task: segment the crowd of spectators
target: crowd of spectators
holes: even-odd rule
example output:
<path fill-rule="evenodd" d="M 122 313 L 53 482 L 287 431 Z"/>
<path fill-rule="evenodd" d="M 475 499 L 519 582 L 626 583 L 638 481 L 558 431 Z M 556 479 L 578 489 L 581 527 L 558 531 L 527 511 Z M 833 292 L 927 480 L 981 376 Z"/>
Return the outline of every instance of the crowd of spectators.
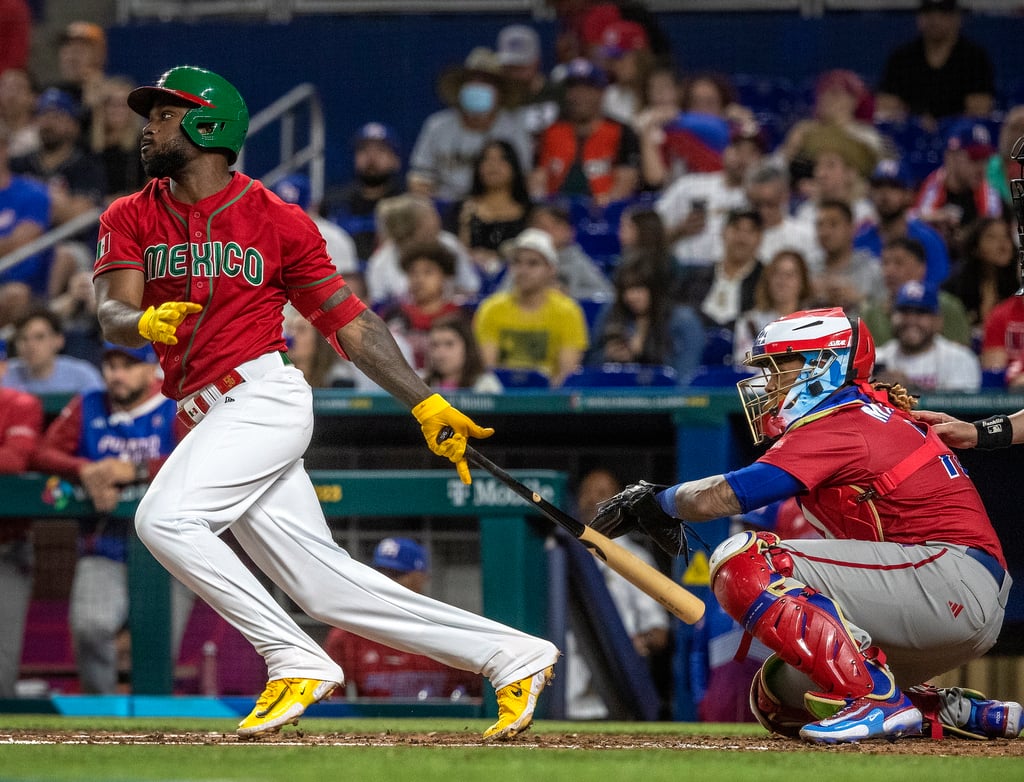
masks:
<path fill-rule="evenodd" d="M 925 286 L 917 308 L 927 315 L 936 301 L 938 333 L 978 355 L 984 371 L 977 387 L 1016 382 L 1024 359 L 1023 324 L 1003 303 L 1016 289 L 1015 243 L 1008 179 L 1014 175 L 1013 144 L 1024 131 L 1024 107 L 998 104 L 989 55 L 962 33 L 962 13 L 955 0 L 921 0 L 916 17 L 918 32 L 880 61 L 877 75 L 830 69 L 816 78 L 806 116 L 792 117 L 783 134 L 759 121 L 761 107 L 745 106 L 729 74 L 677 70 L 670 41 L 640 3 L 552 2 L 560 28 L 555 51 L 544 52 L 538 32 L 527 24 L 507 25 L 494 40 L 467 41 L 468 53 L 438 74 L 437 91 L 446 107 L 425 118 L 411 147 L 405 148 L 386 118 L 369 118 L 348 140 L 353 172 L 350 182 L 329 183 L 320 203 L 311 203 L 310 181 L 299 172 L 271 185 L 283 200 L 299 205 L 315 219 L 340 272 L 387 321 L 419 370 L 427 373 L 430 333 L 437 320 L 464 320 L 466 361 L 479 357 L 493 389 L 521 385 L 558 386 L 588 365 L 657 365 L 680 384 L 732 381 L 760 324 L 806 306 L 839 306 L 868 320 L 880 345 L 896 339 L 908 305 L 893 306 L 902 285 L 917 281 Z M 58 42 L 58 76 L 44 89 L 16 62 L 0 75 L 0 257 L 144 184 L 137 147 L 142 122 L 124 103 L 132 81 L 106 73 L 106 35 L 99 25 L 80 20 L 67 26 Z M 91 229 L 87 225 L 69 239 L 0 272 L 0 337 L 13 360 L 26 316 L 47 308 L 65 335 L 63 354 L 99 365 L 101 344 L 89 288 Z M 309 349 L 312 384 L 373 388 L 327 352 Z M 907 342 L 887 352 L 889 363 L 935 361 L 932 371 L 907 377 L 913 392 L 931 391 L 951 367 Z M 942 156 L 930 171 L 911 164 L 906 129 L 912 126 L 942 142 Z M 532 259 L 537 261 L 538 291 L 522 296 Z M 445 384 L 477 375 L 448 367 Z M 495 325 L 493 314 L 505 307 L 510 317 Z"/>

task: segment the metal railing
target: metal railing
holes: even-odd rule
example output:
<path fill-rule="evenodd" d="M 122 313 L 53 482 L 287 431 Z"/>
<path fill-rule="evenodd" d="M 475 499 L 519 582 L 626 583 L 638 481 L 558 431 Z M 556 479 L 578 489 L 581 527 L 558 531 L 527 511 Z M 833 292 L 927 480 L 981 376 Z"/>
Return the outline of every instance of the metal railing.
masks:
<path fill-rule="evenodd" d="M 311 197 L 315 203 L 322 198 L 325 178 L 325 154 L 326 133 L 322 107 L 318 92 L 312 84 L 303 82 L 251 117 L 247 140 L 280 120 L 279 163 L 259 179 L 270 186 L 289 174 L 308 165 L 311 185 Z M 79 215 L 63 224 L 50 230 L 31 242 L 0 257 L 0 274 L 29 258 L 50 249 L 58 243 L 96 225 L 104 209 L 97 207 Z M 296 150 L 297 124 L 303 104 L 308 104 L 309 140 L 300 148 Z M 244 148 L 240 151 L 235 168 L 244 172 Z"/>
<path fill-rule="evenodd" d="M 93 227 L 98 221 L 103 210 L 97 207 L 81 214 L 0 258 L 0 274 L 28 258 L 49 249 L 56 244 L 70 236 Z"/>
<path fill-rule="evenodd" d="M 280 120 L 279 163 L 259 178 L 268 186 L 272 186 L 285 176 L 308 165 L 312 200 L 315 204 L 322 198 L 324 189 L 326 131 L 321 101 L 316 87 L 309 83 L 303 83 L 293 88 L 268 106 L 251 117 L 247 138 L 250 138 Z M 296 150 L 297 121 L 304 106 L 308 112 L 308 142 Z M 236 166 L 240 171 L 244 171 L 245 151 L 244 146 L 239 154 Z"/>

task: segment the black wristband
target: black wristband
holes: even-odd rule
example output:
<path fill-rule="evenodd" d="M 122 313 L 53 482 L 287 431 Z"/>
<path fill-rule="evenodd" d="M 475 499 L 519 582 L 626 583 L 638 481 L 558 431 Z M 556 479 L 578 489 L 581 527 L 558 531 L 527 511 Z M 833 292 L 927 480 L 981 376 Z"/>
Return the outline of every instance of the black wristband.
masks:
<path fill-rule="evenodd" d="M 1013 428 L 1009 417 L 1005 415 L 998 415 L 972 423 L 977 430 L 978 438 L 977 449 L 990 450 L 1008 447 L 1013 443 Z"/>

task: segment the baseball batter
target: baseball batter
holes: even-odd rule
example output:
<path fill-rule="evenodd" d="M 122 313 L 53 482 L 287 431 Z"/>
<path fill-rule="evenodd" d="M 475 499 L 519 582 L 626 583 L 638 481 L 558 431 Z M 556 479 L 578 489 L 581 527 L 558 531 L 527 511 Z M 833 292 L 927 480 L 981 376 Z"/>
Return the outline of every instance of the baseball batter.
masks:
<path fill-rule="evenodd" d="M 464 482 L 471 481 L 464 454 L 467 438 L 492 435 L 431 391 L 404 360 L 387 327 L 350 290 L 335 269 L 316 226 L 297 206 L 287 205 L 252 178 L 230 170 L 245 139 L 249 115 L 241 94 L 223 78 L 199 67 L 181 66 L 129 94 L 128 105 L 147 119 L 141 142 L 141 158 L 152 181 L 139 193 L 115 201 L 102 216 L 94 275 L 100 321 L 107 339 L 131 347 L 154 341 L 165 375 L 163 393 L 178 402 L 178 416 L 192 428 L 152 483 L 136 514 L 136 533 L 159 561 L 245 635 L 266 660 L 270 680 L 252 712 L 238 725 L 239 736 L 256 736 L 296 722 L 309 705 L 325 697 L 345 680 L 342 669 L 291 619 L 218 535 L 229 527 L 250 558 L 311 617 L 389 645 L 487 676 L 497 691 L 499 717 L 484 738 L 508 739 L 530 726 L 537 697 L 549 679 L 559 651 L 548 642 L 412 592 L 352 558 L 334 543 L 302 460 L 313 430 L 311 389 L 287 359 L 282 334 L 282 307 L 291 301 L 345 357 L 412 410 L 431 449 L 455 463 Z M 445 427 L 455 434 L 437 442 Z"/>
<path fill-rule="evenodd" d="M 621 534 L 641 519 L 654 529 L 748 512 L 782 498 L 796 496 L 808 520 L 826 537 L 821 540 L 781 540 L 773 533 L 744 532 L 725 540 L 711 555 L 711 586 L 724 610 L 774 653 L 762 666 L 751 688 L 751 708 L 767 729 L 815 742 L 834 743 L 947 731 L 973 738 L 1017 737 L 1022 725 L 1021 704 L 989 700 L 979 693 L 958 688 L 942 690 L 922 684 L 925 680 L 982 656 L 997 640 L 1011 583 L 1002 550 L 977 491 L 955 457 L 930 428 L 909 415 L 910 401 L 902 387 L 867 383 L 874 363 L 874 345 L 866 326 L 836 308 L 793 313 L 765 327 L 745 362 L 762 372 L 737 384 L 755 442 L 777 440 L 764 456 L 746 468 L 665 488 L 642 483 L 629 487 L 604 506 L 593 526 L 604 533 Z"/>

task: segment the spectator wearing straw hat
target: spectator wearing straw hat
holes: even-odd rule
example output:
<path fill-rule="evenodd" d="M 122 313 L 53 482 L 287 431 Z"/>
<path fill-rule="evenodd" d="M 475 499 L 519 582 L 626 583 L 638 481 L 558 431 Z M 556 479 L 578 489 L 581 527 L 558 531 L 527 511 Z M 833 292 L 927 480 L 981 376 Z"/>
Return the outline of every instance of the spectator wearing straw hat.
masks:
<path fill-rule="evenodd" d="M 438 80 L 438 93 L 449 107 L 429 116 L 424 123 L 412 150 L 409 167 L 408 186 L 411 192 L 450 202 L 464 198 L 470 191 L 472 180 L 472 163 L 486 142 L 495 139 L 503 139 L 513 144 L 524 170 L 532 163 L 533 143 L 519 116 L 509 110 L 513 102 L 513 95 L 497 54 L 487 47 L 477 47 L 471 51 L 462 65 L 446 70 Z"/>

